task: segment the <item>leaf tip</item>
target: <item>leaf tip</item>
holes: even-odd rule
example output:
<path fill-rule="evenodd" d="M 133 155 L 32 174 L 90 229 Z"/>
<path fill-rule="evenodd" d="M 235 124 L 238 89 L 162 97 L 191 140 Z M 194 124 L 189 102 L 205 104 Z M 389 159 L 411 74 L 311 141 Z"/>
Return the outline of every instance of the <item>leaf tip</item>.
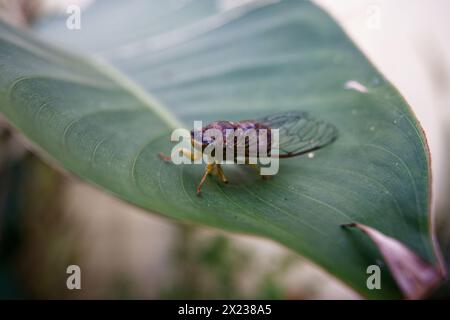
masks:
<path fill-rule="evenodd" d="M 440 269 L 425 260 L 405 245 L 398 240 L 388 236 L 375 229 L 365 225 L 357 223 L 350 223 L 340 226 L 345 227 L 354 227 L 362 231 L 373 241 L 380 251 L 386 262 L 398 286 L 402 292 L 405 298 L 410 300 L 421 299 L 427 295 L 441 283 L 444 277 Z"/>

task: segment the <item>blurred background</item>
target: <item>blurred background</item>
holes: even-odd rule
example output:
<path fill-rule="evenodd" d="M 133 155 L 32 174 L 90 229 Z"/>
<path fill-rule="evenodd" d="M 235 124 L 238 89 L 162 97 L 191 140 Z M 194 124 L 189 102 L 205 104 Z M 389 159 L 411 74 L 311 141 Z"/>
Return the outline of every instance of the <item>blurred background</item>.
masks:
<path fill-rule="evenodd" d="M 25 140 L 11 129 L 0 117 L 0 298 L 255 298 L 278 299 L 360 299 L 358 295 L 341 283 L 296 254 L 271 241 L 248 236 L 235 235 L 204 227 L 182 224 L 148 213 L 124 203 L 39 159 Z M 425 130 L 430 146 L 433 163 L 433 212 L 440 243 L 448 262 L 450 255 L 450 227 L 449 211 L 450 169 L 447 163 L 450 151 L 446 144 L 450 136 L 448 106 L 450 102 L 450 21 L 448 17 L 450 2 L 445 0 L 381 0 L 377 1 L 355 0 L 321 0 L 317 2 L 338 21 L 357 45 L 406 98 Z M 85 10 L 96 0 L 0 0 L 0 17 L 21 28 L 32 29 L 35 23 L 52 15 L 66 15 L 67 5 L 78 4 Z M 82 272 L 82 289 L 69 291 L 66 286 L 66 267 L 73 264 L 79 265 Z M 250 0 L 216 0 L 217 5 L 226 8 L 242 5 Z M 433 297 L 450 298 L 450 292 L 444 285 Z M 184 0 L 173 1 L 174 6 L 183 5 Z"/>

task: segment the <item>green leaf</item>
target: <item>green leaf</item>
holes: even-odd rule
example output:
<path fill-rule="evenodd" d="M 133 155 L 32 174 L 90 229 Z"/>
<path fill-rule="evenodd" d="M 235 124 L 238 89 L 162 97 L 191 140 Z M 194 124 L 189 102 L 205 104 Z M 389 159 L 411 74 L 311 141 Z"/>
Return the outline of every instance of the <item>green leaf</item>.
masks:
<path fill-rule="evenodd" d="M 189 1 L 182 8 L 174 9 L 166 2 L 138 1 L 132 3 L 121 1 L 100 1 L 82 14 L 82 31 L 67 31 L 64 18 L 37 26 L 46 39 L 104 58 L 135 82 L 130 81 L 106 65 L 73 56 L 4 25 L 0 26 L 0 109 L 15 126 L 68 170 L 134 204 L 173 218 L 271 238 L 295 250 L 369 298 L 397 298 L 402 295 L 376 247 L 365 235 L 340 228 L 341 224 L 355 222 L 369 226 L 401 242 L 428 263 L 437 264 L 429 223 L 430 189 L 429 157 L 424 136 L 419 125 L 402 97 L 356 48 L 334 21 L 309 1 L 261 1 L 229 10 L 219 10 L 212 1 Z M 171 153 L 170 133 L 180 120 L 189 128 L 194 120 L 240 120 L 288 110 L 303 110 L 338 127 L 340 135 L 335 143 L 314 153 L 314 157 L 300 157 L 282 160 L 279 174 L 267 182 L 239 166 L 224 167 L 230 183 L 225 185 L 211 178 L 204 187 L 202 197 L 196 197 L 196 188 L 204 168 L 197 165 L 177 166 L 162 162 L 157 156 L 158 152 Z M 368 265 L 380 264 L 382 272 L 382 290 L 369 290 L 366 285 Z M 150 96 L 149 91 L 161 101 L 163 106 Z"/>

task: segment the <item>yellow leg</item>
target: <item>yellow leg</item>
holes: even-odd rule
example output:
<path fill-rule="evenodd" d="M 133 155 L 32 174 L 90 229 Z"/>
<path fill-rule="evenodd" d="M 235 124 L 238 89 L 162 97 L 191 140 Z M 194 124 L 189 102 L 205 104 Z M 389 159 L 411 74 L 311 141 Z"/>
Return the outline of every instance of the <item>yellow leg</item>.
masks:
<path fill-rule="evenodd" d="M 197 195 L 200 195 L 201 191 L 201 189 L 205 181 L 207 176 L 213 171 L 216 165 L 214 164 L 208 164 L 205 169 L 205 172 L 201 180 L 199 185 L 198 186 L 197 191 Z"/>
<path fill-rule="evenodd" d="M 192 152 L 191 151 L 191 150 L 183 148 L 179 148 L 176 152 L 181 152 L 183 156 L 188 158 L 192 161 L 194 161 L 200 159 L 202 155 L 201 152 L 196 151 Z M 164 160 L 165 161 L 171 161 L 171 157 L 170 156 L 166 156 L 162 153 L 159 153 L 160 158 Z"/>
<path fill-rule="evenodd" d="M 223 181 L 221 182 L 228 183 L 228 181 L 223 171 L 223 169 L 222 169 L 220 164 L 216 164 L 216 168 L 218 177 Z"/>

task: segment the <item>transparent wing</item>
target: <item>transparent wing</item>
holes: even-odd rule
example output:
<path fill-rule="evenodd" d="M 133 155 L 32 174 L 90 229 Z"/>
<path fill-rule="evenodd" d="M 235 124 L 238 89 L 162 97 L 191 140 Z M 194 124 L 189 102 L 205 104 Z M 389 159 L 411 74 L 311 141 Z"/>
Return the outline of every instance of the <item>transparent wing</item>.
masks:
<path fill-rule="evenodd" d="M 272 129 L 279 129 L 279 157 L 284 158 L 296 156 L 304 154 L 322 148 L 331 143 L 337 138 L 338 132 L 335 126 L 323 121 L 313 119 L 305 112 L 286 112 L 272 115 L 256 120 L 260 123 Z"/>

